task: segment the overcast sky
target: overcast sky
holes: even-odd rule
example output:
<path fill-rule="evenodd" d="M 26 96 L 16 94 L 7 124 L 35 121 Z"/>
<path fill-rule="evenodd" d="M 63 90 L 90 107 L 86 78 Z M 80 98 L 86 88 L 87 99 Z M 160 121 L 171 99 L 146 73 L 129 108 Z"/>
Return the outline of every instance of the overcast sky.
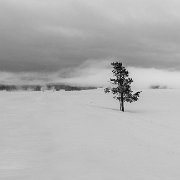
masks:
<path fill-rule="evenodd" d="M 180 87 L 180 0 L 0 0 L 0 83 L 23 84 L 31 83 L 64 82 L 94 85 L 106 85 L 109 79 L 111 71 L 109 65 L 111 61 L 118 60 L 122 61 L 125 66 L 127 66 L 139 87 L 147 87 L 158 84 L 169 87 Z"/>
<path fill-rule="evenodd" d="M 87 60 L 92 59 L 99 61 L 105 58 L 117 57 L 124 60 L 127 66 L 144 67 L 149 67 L 180 70 L 180 0 L 0 0 L 0 70 L 11 72 L 49 72 L 54 72 L 64 68 L 80 66 L 79 65 Z"/>

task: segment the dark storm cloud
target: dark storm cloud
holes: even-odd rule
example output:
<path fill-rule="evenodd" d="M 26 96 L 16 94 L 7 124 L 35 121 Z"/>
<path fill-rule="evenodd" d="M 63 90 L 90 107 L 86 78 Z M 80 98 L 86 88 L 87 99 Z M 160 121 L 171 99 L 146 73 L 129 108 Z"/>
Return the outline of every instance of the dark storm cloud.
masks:
<path fill-rule="evenodd" d="M 127 65 L 146 67 L 167 68 L 180 69 L 180 55 L 179 51 L 180 47 L 180 15 L 179 11 L 180 7 L 180 3 L 175 0 L 93 0 L 8 0 L 0 0 L 0 69 L 4 71 L 13 71 L 17 72 L 24 71 L 46 71 L 57 71 L 64 68 L 77 66 L 81 63 L 88 59 L 101 59 L 109 57 L 118 57 L 124 59 Z"/>

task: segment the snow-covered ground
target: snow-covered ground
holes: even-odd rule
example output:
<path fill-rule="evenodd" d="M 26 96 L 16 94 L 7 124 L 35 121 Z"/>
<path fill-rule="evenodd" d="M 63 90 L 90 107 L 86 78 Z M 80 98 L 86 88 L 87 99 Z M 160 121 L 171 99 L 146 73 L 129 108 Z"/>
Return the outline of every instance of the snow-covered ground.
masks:
<path fill-rule="evenodd" d="M 119 112 L 119 104 L 113 99 L 111 94 L 105 95 L 102 89 L 85 91 L 73 92 L 0 92 L 0 179 L 5 180 L 180 180 L 180 90 L 144 90 L 138 102 L 131 104 L 126 104 L 126 113 Z"/>

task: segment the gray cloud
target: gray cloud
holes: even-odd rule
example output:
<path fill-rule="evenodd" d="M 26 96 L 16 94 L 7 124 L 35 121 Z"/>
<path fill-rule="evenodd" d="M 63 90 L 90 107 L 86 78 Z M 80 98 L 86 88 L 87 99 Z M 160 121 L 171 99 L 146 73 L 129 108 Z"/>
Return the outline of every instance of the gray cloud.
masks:
<path fill-rule="evenodd" d="M 124 59 L 126 64 L 132 66 L 147 67 L 180 69 L 180 55 L 179 51 L 180 47 L 180 38 L 179 34 L 180 28 L 180 2 L 177 0 L 108 0 L 47 0 L 0 0 L 0 37 L 1 41 L 0 46 L 0 70 L 14 72 L 53 72 L 68 68 L 77 66 L 88 59 L 101 59 L 111 57 L 118 57 Z"/>

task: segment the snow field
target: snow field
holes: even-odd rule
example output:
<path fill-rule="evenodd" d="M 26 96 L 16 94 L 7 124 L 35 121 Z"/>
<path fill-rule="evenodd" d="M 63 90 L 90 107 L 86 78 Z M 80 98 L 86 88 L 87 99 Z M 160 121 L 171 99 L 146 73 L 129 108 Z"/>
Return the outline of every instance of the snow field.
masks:
<path fill-rule="evenodd" d="M 180 173 L 179 169 L 180 165 L 180 90 L 144 90 L 139 101 L 131 104 L 125 104 L 125 113 L 119 111 L 119 104 L 113 99 L 111 94 L 105 95 L 102 89 L 85 91 L 71 92 L 0 92 L 0 179 L 7 180 L 120 180 L 180 180 Z"/>

